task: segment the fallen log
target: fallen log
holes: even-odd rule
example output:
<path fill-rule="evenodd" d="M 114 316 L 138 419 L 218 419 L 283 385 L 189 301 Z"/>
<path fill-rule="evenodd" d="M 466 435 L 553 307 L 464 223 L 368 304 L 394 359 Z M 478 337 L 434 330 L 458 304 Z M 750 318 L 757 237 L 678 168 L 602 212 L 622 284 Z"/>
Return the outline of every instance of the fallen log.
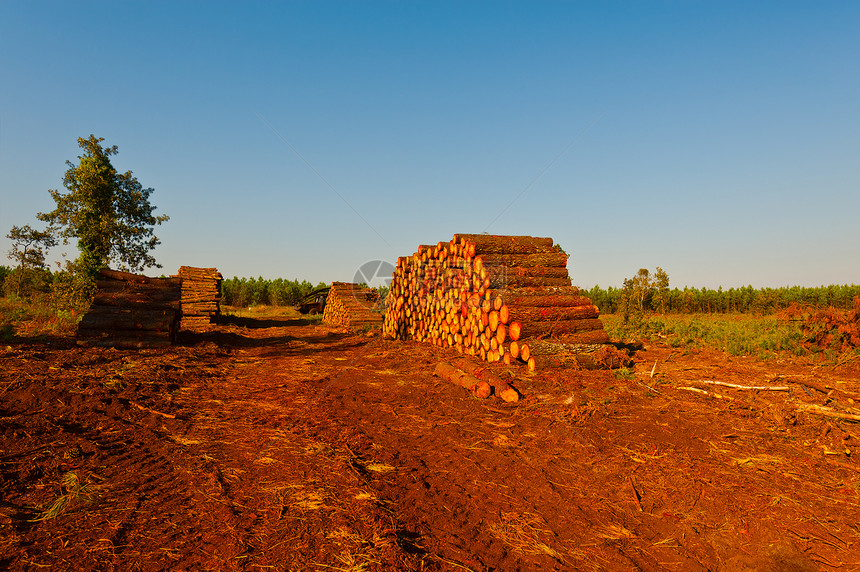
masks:
<path fill-rule="evenodd" d="M 529 342 L 529 348 L 538 368 L 564 368 L 593 370 L 602 369 L 615 369 L 633 366 L 632 360 L 627 354 L 610 345 L 602 344 L 574 344 L 537 340 Z"/>
<path fill-rule="evenodd" d="M 453 366 L 473 376 L 477 379 L 487 382 L 493 388 L 496 395 L 500 398 L 507 402 L 517 402 L 520 397 L 519 393 L 509 384 L 486 367 L 467 358 L 458 358 L 451 361 Z"/>

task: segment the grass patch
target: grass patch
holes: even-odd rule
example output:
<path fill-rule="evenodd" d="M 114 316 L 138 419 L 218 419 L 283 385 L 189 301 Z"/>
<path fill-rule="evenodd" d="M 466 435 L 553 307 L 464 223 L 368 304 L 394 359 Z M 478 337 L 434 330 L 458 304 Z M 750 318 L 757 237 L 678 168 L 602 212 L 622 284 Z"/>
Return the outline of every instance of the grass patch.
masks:
<path fill-rule="evenodd" d="M 721 350 L 733 355 L 749 355 L 769 360 L 784 354 L 801 356 L 809 354 L 803 343 L 805 338 L 799 323 L 786 320 L 776 316 L 759 316 L 748 314 L 667 314 L 648 316 L 624 323 L 619 315 L 602 315 L 601 319 L 610 338 L 619 340 L 642 339 L 665 341 L 670 347 L 697 348 L 712 348 Z"/>
<path fill-rule="evenodd" d="M 11 341 L 13 337 L 34 338 L 45 336 L 72 336 L 83 313 L 65 310 L 56 310 L 44 299 L 35 297 L 30 300 L 13 297 L 2 297 L 0 301 L 0 341 Z"/>

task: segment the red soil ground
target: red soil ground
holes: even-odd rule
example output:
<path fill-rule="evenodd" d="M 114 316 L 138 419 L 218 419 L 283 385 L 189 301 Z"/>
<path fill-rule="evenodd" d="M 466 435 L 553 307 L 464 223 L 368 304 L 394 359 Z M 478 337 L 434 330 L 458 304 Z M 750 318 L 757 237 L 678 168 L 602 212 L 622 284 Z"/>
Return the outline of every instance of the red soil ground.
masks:
<path fill-rule="evenodd" d="M 820 367 L 650 346 L 637 353 L 635 375 L 626 377 L 607 371 L 549 371 L 530 376 L 521 368 L 509 370 L 524 399 L 515 404 L 473 398 L 465 390 L 432 376 L 435 363 L 453 355 L 427 346 L 346 333 L 293 318 L 235 319 L 204 333 L 182 333 L 181 345 L 165 350 L 78 349 L 72 339 L 18 340 L 0 347 L 0 570 L 109 570 L 654 570 L 772 571 L 860 570 L 860 431 L 856 423 L 829 415 L 852 412 L 860 395 L 860 374 L 854 365 Z M 757 386 L 787 386 L 787 390 L 740 390 L 703 382 L 707 380 Z M 44 514 L 57 500 L 69 502 L 56 517 Z"/>

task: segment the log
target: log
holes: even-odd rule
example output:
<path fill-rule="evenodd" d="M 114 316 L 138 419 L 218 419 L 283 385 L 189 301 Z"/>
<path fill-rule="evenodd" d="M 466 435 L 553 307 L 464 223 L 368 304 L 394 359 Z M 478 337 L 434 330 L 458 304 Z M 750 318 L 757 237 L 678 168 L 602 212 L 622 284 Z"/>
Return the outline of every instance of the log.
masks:
<path fill-rule="evenodd" d="M 552 307 L 575 307 L 592 304 L 591 300 L 587 296 L 562 294 L 535 294 L 525 293 L 519 290 L 515 290 L 505 294 L 505 301 L 508 306 L 512 308 L 533 307 L 543 308 Z"/>
<path fill-rule="evenodd" d="M 528 322 L 523 322 L 522 329 L 520 333 L 520 338 L 534 338 L 572 334 L 596 330 L 603 330 L 603 325 L 599 318 L 591 318 L 587 319 L 576 319 L 552 321 Z"/>
<path fill-rule="evenodd" d="M 153 278 L 126 272 L 118 271 L 107 268 L 102 268 L 99 272 L 100 276 L 112 280 L 137 284 L 155 284 L 167 286 L 168 285 L 180 287 L 182 280 L 175 278 Z"/>
<path fill-rule="evenodd" d="M 475 246 L 471 256 L 487 253 L 514 254 L 530 254 L 546 252 L 553 249 L 553 238 L 518 236 L 502 236 L 471 234 L 455 234 L 452 242 L 470 242 Z"/>
<path fill-rule="evenodd" d="M 114 292 L 106 292 L 98 291 L 91 304 L 98 306 L 103 306 L 126 307 L 132 305 L 139 306 L 168 307 L 177 311 L 181 309 L 181 303 L 179 297 L 175 291 L 159 291 L 137 292 L 132 291 Z"/>
<path fill-rule="evenodd" d="M 498 273 L 490 276 L 487 288 L 500 289 L 530 287 L 540 287 L 555 286 L 557 287 L 570 286 L 571 282 L 569 277 L 551 277 L 522 275 L 503 273 Z"/>
<path fill-rule="evenodd" d="M 584 369 L 590 370 L 605 369 L 615 369 L 623 367 L 631 367 L 633 362 L 626 352 L 621 351 L 610 345 L 602 344 L 570 344 L 537 340 L 530 343 L 530 348 L 537 365 L 540 369 L 557 368 Z"/>
<path fill-rule="evenodd" d="M 176 321 L 176 315 L 175 311 L 151 313 L 144 311 L 138 311 L 125 314 L 108 314 L 89 312 L 84 316 L 78 326 L 78 331 L 87 329 L 103 331 L 108 330 L 169 330 Z"/>
<path fill-rule="evenodd" d="M 601 329 L 594 329 L 596 330 L 575 333 L 563 334 L 553 337 L 562 343 L 577 344 L 606 344 L 610 342 L 609 337 L 605 330 Z"/>
<path fill-rule="evenodd" d="M 519 400 L 519 393 L 514 389 L 509 384 L 486 367 L 467 358 L 457 358 L 451 362 L 454 367 L 469 374 L 479 380 L 487 382 L 494 390 L 495 394 L 506 402 L 515 402 Z"/>
<path fill-rule="evenodd" d="M 565 307 L 559 306 L 512 306 L 513 310 L 509 313 L 511 319 L 522 323 L 533 322 L 564 321 L 592 318 L 597 318 L 599 314 L 599 309 L 591 304 L 586 305 Z"/>
<path fill-rule="evenodd" d="M 485 253 L 480 255 L 486 268 L 497 267 L 506 267 L 510 271 L 517 270 L 530 270 L 538 275 L 553 275 L 563 270 L 566 277 L 568 256 L 557 250 L 530 254 Z"/>
<path fill-rule="evenodd" d="M 441 360 L 436 366 L 434 373 L 435 375 L 455 384 L 471 390 L 477 385 L 480 380 L 472 376 L 449 363 Z"/>
<path fill-rule="evenodd" d="M 522 331 L 522 326 L 520 322 L 516 321 L 512 321 L 509 326 L 508 331 L 508 336 L 511 340 L 516 342 L 520 339 Z"/>
<path fill-rule="evenodd" d="M 147 282 L 134 282 L 106 279 L 96 280 L 96 287 L 99 292 L 113 293 L 114 292 L 135 292 L 158 291 L 170 290 L 180 293 L 180 285 L 172 279 L 153 279 Z"/>

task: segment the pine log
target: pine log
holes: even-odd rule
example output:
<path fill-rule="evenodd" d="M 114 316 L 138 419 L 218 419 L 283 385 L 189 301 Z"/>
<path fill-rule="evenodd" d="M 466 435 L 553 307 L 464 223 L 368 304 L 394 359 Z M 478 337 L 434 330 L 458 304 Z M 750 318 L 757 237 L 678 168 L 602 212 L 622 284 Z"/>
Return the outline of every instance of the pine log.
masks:
<path fill-rule="evenodd" d="M 471 375 L 480 380 L 487 382 L 493 389 L 495 394 L 500 398 L 507 402 L 515 402 L 519 400 L 520 396 L 518 392 L 505 381 L 487 368 L 467 358 L 457 358 L 451 362 L 453 366 Z"/>
<path fill-rule="evenodd" d="M 181 292 L 179 284 L 168 279 L 153 279 L 149 282 L 135 282 L 107 279 L 96 280 L 96 287 L 99 292 L 114 292 L 133 291 L 137 292 L 152 291 L 170 291 Z"/>
<path fill-rule="evenodd" d="M 176 321 L 176 312 L 171 310 L 124 310 L 107 312 L 100 310 L 96 312 L 91 310 L 81 320 L 78 326 L 78 332 L 88 329 L 107 330 L 169 330 Z"/>
<path fill-rule="evenodd" d="M 499 289 L 531 287 L 562 287 L 571 285 L 571 281 L 569 277 L 549 277 L 509 274 L 501 272 L 501 273 L 490 275 L 488 288 Z"/>
<path fill-rule="evenodd" d="M 623 352 L 608 344 L 575 344 L 539 341 L 530 342 L 532 353 L 541 369 L 548 368 L 601 369 L 613 369 L 632 366 L 632 361 L 625 351 Z"/>
<path fill-rule="evenodd" d="M 113 280 L 137 284 L 154 284 L 168 286 L 181 286 L 181 279 L 175 278 L 153 278 L 141 275 L 125 272 L 113 270 L 106 268 L 102 268 L 99 272 L 100 276 Z"/>
<path fill-rule="evenodd" d="M 599 315 L 599 309 L 591 304 L 586 305 L 569 307 L 557 306 L 546 306 L 542 307 L 530 306 L 512 306 L 509 312 L 510 319 L 518 321 L 522 323 L 532 322 L 565 321 L 592 318 L 597 318 Z"/>
<path fill-rule="evenodd" d="M 567 255 L 559 251 L 549 251 L 540 253 L 528 254 L 486 253 L 481 255 L 484 267 L 497 266 L 504 266 L 510 268 L 529 268 L 533 269 L 544 268 L 562 268 L 566 270 L 568 259 Z"/>
<path fill-rule="evenodd" d="M 573 333 L 563 334 L 554 337 L 560 342 L 574 344 L 605 344 L 610 342 L 609 337 L 605 330 L 601 329 L 594 329 L 596 330 Z"/>
<path fill-rule="evenodd" d="M 603 329 L 603 325 L 599 318 L 589 318 L 585 319 L 579 319 L 539 322 L 522 322 L 522 330 L 520 334 L 520 338 L 534 338 L 577 333 Z"/>
<path fill-rule="evenodd" d="M 169 307 L 176 310 L 180 310 L 180 302 L 178 294 L 174 291 L 156 291 L 138 292 L 127 290 L 119 292 L 110 292 L 98 291 L 95 295 L 92 302 L 92 306 L 110 306 L 123 307 L 131 305 L 162 306 Z"/>
<path fill-rule="evenodd" d="M 552 238 L 521 236 L 502 236 L 475 234 L 454 234 L 453 242 L 463 242 L 475 244 L 475 254 L 490 253 L 517 254 L 528 254 L 546 252 L 553 249 L 554 242 Z"/>
<path fill-rule="evenodd" d="M 449 363 L 441 360 L 436 366 L 434 373 L 435 375 L 455 384 L 463 387 L 471 391 L 479 382 L 479 379 L 465 372 Z"/>

